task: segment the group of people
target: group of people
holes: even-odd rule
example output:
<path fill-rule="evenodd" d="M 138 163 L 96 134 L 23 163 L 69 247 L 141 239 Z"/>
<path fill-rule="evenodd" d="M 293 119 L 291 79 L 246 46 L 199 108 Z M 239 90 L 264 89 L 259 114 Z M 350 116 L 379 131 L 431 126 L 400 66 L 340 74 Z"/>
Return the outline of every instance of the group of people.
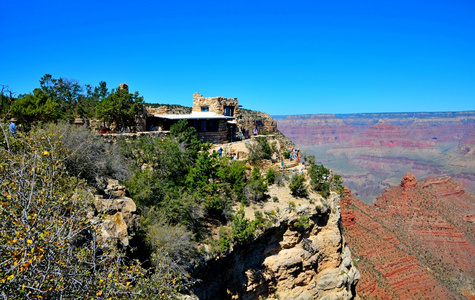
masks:
<path fill-rule="evenodd" d="M 237 138 L 242 141 L 243 140 L 248 139 L 250 136 L 250 130 L 244 129 L 243 128 L 241 132 L 240 130 L 237 134 Z M 258 133 L 257 126 L 253 131 L 253 135 L 256 136 Z"/>
<path fill-rule="evenodd" d="M 281 161 L 281 168 L 283 169 L 285 168 L 284 159 L 286 159 L 288 158 L 291 163 L 294 159 L 295 160 L 299 163 L 301 162 L 301 154 L 300 149 L 296 148 L 291 148 L 288 153 L 288 156 L 283 156 L 282 160 Z M 303 169 L 301 169 L 300 173 L 304 172 L 303 171 Z M 302 164 L 304 164 L 303 161 Z"/>
<path fill-rule="evenodd" d="M 221 157 L 222 157 L 224 153 L 224 151 L 222 147 L 219 147 L 217 151 L 220 158 Z M 229 157 L 233 160 L 237 160 L 238 158 L 236 153 L 231 153 Z"/>
<path fill-rule="evenodd" d="M 289 153 L 289 157 L 290 161 L 297 160 L 299 162 L 300 162 L 301 152 L 300 154 L 300 149 L 296 148 L 291 148 L 293 149 L 290 149 Z"/>

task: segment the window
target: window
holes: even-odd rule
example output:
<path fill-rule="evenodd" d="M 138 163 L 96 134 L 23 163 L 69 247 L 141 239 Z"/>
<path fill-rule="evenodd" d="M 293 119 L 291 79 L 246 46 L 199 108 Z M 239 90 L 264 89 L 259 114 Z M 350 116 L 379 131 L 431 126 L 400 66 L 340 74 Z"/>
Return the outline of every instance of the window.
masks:
<path fill-rule="evenodd" d="M 201 106 L 201 112 L 209 112 L 209 106 Z"/>
<path fill-rule="evenodd" d="M 219 121 L 217 120 L 195 120 L 193 123 L 193 125 L 197 131 L 198 132 L 217 132 L 219 129 Z"/>
<path fill-rule="evenodd" d="M 224 115 L 227 116 L 233 116 L 234 114 L 234 106 L 224 106 Z"/>

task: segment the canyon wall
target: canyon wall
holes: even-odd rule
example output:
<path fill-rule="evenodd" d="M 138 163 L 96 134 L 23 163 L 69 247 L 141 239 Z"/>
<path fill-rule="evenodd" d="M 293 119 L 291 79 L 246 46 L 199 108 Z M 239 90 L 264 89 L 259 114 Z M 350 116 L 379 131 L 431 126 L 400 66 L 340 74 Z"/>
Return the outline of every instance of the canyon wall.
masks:
<path fill-rule="evenodd" d="M 365 202 L 370 203 L 388 187 L 395 186 L 406 172 L 410 172 L 419 177 L 448 175 L 462 182 L 470 192 L 475 193 L 475 111 L 466 112 L 357 114 L 343 115 L 305 115 L 276 117 L 279 130 L 293 141 L 300 149 L 309 154 L 315 155 L 317 160 L 341 175 L 356 196 Z"/>
<path fill-rule="evenodd" d="M 447 177 L 430 178 L 419 181 L 411 174 L 406 174 L 399 185 L 389 189 L 379 196 L 371 206 L 359 201 L 348 189 L 347 196 L 341 201 L 342 219 L 345 235 L 362 278 L 356 290 L 363 299 L 457 299 L 461 298 L 475 299 L 475 217 L 475 197 L 466 192 L 462 184 Z"/>

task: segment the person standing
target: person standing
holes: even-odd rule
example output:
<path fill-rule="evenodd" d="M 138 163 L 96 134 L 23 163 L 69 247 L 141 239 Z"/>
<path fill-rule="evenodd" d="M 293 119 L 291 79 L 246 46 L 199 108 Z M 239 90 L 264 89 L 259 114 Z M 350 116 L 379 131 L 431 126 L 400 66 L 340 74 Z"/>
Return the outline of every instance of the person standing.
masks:
<path fill-rule="evenodd" d="M 14 136 L 15 135 L 16 135 L 18 128 L 18 126 L 16 124 L 17 120 L 14 118 L 12 118 L 9 127 L 10 134 Z"/>

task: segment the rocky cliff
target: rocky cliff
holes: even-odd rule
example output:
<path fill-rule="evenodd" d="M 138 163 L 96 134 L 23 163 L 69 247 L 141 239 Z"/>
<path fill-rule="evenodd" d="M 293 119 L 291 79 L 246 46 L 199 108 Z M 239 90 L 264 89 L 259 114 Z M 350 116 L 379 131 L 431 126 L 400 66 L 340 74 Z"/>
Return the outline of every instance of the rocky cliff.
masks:
<path fill-rule="evenodd" d="M 275 136 L 279 141 L 281 145 L 287 149 L 293 147 L 294 147 L 294 143 L 285 135 L 280 132 L 277 127 L 277 121 L 268 114 L 262 112 L 245 109 L 241 109 L 241 117 L 240 124 L 241 128 L 251 134 L 254 128 L 257 128 L 259 134 L 271 134 Z"/>
<path fill-rule="evenodd" d="M 475 298 L 475 250 L 474 231 L 475 197 L 465 191 L 462 184 L 447 177 L 431 178 L 419 181 L 411 174 L 406 174 L 399 185 L 388 190 L 377 198 L 376 202 L 371 206 L 363 203 L 348 192 L 341 205 L 344 233 L 362 276 L 361 281 L 357 288 L 358 293 L 365 299 L 438 299 L 454 299 L 462 297 Z"/>
<path fill-rule="evenodd" d="M 116 245 L 129 246 L 131 236 L 139 230 L 140 223 L 136 205 L 132 199 L 126 196 L 126 191 L 124 186 L 119 184 L 118 180 L 114 180 L 108 179 L 104 194 L 95 194 L 94 208 L 100 215 L 104 215 L 102 221 L 96 216 L 99 214 L 95 214 L 94 222 L 101 222 L 101 237 L 111 244 Z"/>
<path fill-rule="evenodd" d="M 251 219 L 255 210 L 274 217 L 275 221 L 252 242 L 236 246 L 227 255 L 211 259 L 195 273 L 200 282 L 195 288 L 195 292 L 199 299 L 352 299 L 357 297 L 355 288 L 360 276 L 352 261 L 351 254 L 342 235 L 339 207 L 339 197 L 334 193 L 328 201 L 314 195 L 308 199 L 296 199 L 273 188 L 271 195 L 280 195 L 278 202 L 269 202 L 255 209 L 248 208 L 246 214 Z"/>
<path fill-rule="evenodd" d="M 313 192 L 306 198 L 295 198 L 290 193 L 288 182 L 284 181 L 280 185 L 274 184 L 269 187 L 268 201 L 253 204 L 245 208 L 245 218 L 252 220 L 258 215 L 265 216 L 266 226 L 259 230 L 251 241 L 235 245 L 227 252 L 216 255 L 208 252 L 209 246 L 203 241 L 201 256 L 192 276 L 195 283 L 192 295 L 182 297 L 186 299 L 357 299 L 356 286 L 361 276 L 356 268 L 342 231 L 340 208 L 340 197 L 333 192 L 328 199 L 324 199 L 317 193 Z M 96 195 L 95 210 L 104 215 L 101 228 L 102 237 L 112 243 L 127 246 L 131 243 L 137 245 L 131 238 L 140 226 L 135 204 L 126 194 L 125 188 L 115 180 L 108 180 L 103 195 Z M 285 177 L 289 178 L 303 169 L 292 167 L 285 170 Z M 209 231 L 218 234 L 216 224 L 209 224 Z M 269 161 L 264 164 L 270 168 L 273 162 Z M 238 211 L 241 207 L 236 206 L 233 210 Z"/>

